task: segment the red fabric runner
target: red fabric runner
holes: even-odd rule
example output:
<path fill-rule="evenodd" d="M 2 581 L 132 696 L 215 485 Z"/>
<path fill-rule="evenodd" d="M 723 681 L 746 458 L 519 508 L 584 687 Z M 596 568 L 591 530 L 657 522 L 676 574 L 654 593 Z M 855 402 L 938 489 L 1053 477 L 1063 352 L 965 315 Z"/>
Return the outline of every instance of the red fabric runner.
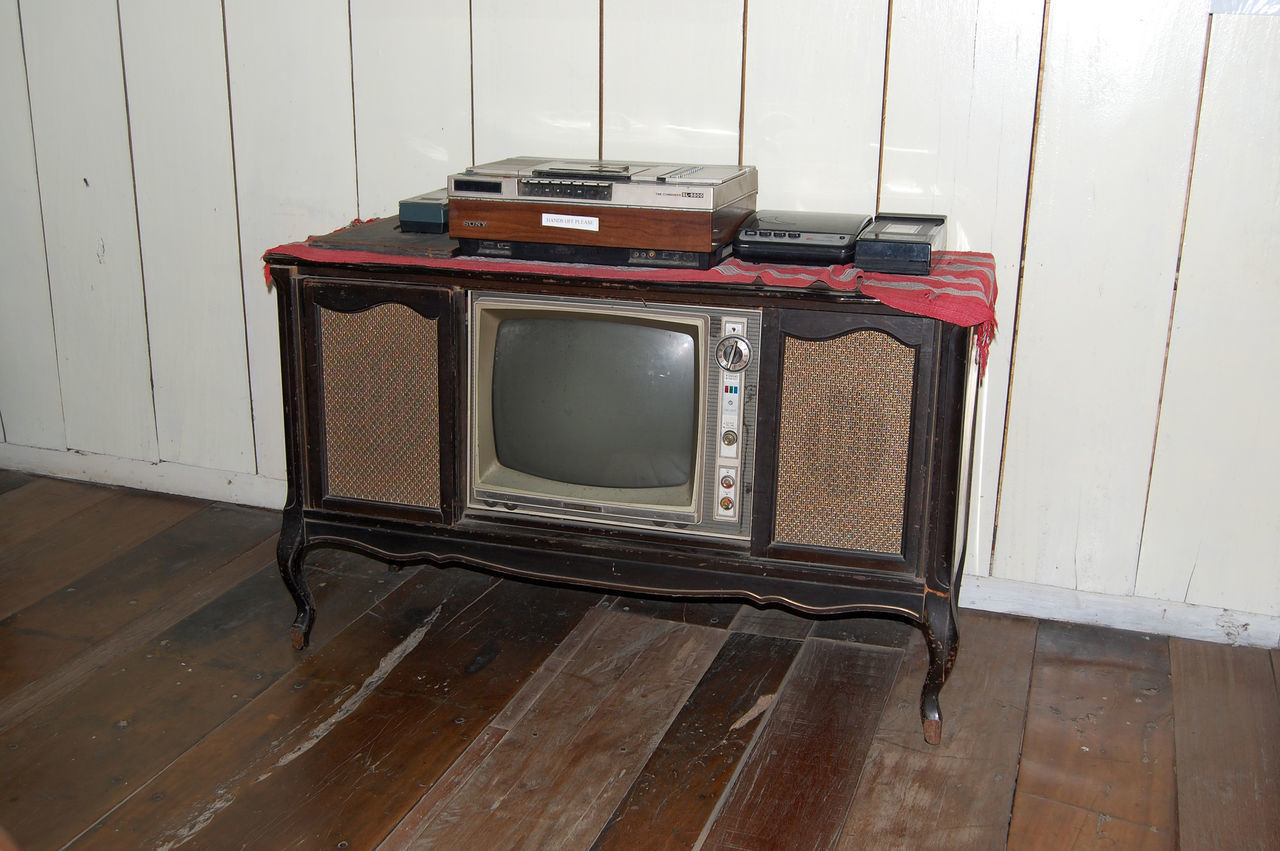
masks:
<path fill-rule="evenodd" d="M 939 252 L 935 254 L 932 271 L 928 276 L 899 275 L 865 271 L 849 265 L 823 267 L 749 263 L 733 257 L 708 270 L 638 268 L 559 263 L 464 256 L 446 258 L 391 254 L 320 247 L 305 242 L 288 244 L 271 249 L 266 255 L 284 256 L 303 261 L 419 267 L 446 270 L 489 272 L 516 272 L 603 279 L 775 286 L 797 288 L 824 286 L 840 291 L 858 291 L 898 310 L 974 328 L 980 376 L 985 372 L 988 351 L 996 329 L 995 307 L 997 288 L 993 254 L 972 252 Z"/>

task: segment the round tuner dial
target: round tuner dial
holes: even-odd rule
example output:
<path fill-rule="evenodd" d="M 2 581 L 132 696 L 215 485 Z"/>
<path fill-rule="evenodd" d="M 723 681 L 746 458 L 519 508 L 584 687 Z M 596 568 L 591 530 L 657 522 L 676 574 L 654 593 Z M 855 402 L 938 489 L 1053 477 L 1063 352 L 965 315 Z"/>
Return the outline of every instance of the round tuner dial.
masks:
<path fill-rule="evenodd" d="M 746 368 L 750 360 L 751 354 L 750 343 L 743 336 L 731 335 L 721 339 L 716 348 L 716 359 L 722 369 L 731 372 L 738 372 Z"/>

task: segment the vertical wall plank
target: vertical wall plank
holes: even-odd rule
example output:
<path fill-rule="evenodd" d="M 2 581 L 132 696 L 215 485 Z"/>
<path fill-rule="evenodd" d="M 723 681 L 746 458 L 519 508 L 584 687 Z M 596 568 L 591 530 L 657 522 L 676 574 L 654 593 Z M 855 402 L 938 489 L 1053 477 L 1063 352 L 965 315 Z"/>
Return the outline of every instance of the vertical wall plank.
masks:
<path fill-rule="evenodd" d="M 880 186 L 881 211 L 948 215 L 948 248 L 992 252 L 996 258 L 999 293 L 997 304 L 998 335 L 992 347 L 979 413 L 979 459 L 975 462 L 967 571 L 982 574 L 989 572 L 1010 365 L 1044 5 L 1023 0 L 937 4 L 926 0 L 894 0 L 885 109 L 883 168 Z"/>
<path fill-rule="evenodd" d="M 1273 390 L 1280 385 L 1280 341 L 1270 320 L 1280 309 L 1275 266 L 1280 259 L 1280 158 L 1280 110 L 1259 106 L 1280 103 L 1280 17 L 1218 14 L 1214 16 L 1196 157 L 1160 424 L 1137 586 L 1138 594 L 1245 611 L 1280 614 L 1280 573 L 1273 568 L 1280 541 L 1274 483 L 1280 475 L 1280 450 L 1272 436 L 1280 408 Z"/>
<path fill-rule="evenodd" d="M 352 48 L 360 218 L 371 218 L 397 214 L 400 199 L 445 186 L 447 176 L 471 165 L 470 36 L 469 3 L 465 0 L 450 0 L 425 4 L 411 0 L 360 0 L 351 4 Z"/>
<path fill-rule="evenodd" d="M 703 163 L 734 163 L 738 162 L 741 77 L 743 0 L 709 0 L 693 3 L 682 0 L 605 0 L 603 25 L 604 69 L 603 150 L 605 158 Z"/>
<path fill-rule="evenodd" d="M 158 460 L 134 192 L 116 6 L 113 0 L 79 0 L 62 4 L 31 3 L 22 6 L 22 26 L 45 231 L 67 443 L 72 449 L 146 461 Z"/>
<path fill-rule="evenodd" d="M 1037 144 L 997 540 L 993 575 L 1124 596 L 1133 591 L 1189 168 L 1208 14 L 1206 0 L 1114 2 L 1092 1 L 1050 5 Z"/>
<path fill-rule="evenodd" d="M 879 153 L 888 3 L 871 0 L 764 0 L 754 0 L 748 4 L 745 91 L 743 114 L 743 160 L 760 168 L 759 208 L 874 213 Z"/>
<path fill-rule="evenodd" d="M 157 0 L 122 0 L 119 4 L 143 264 L 160 459 L 213 469 L 252 472 L 255 468 L 238 241 L 221 4 L 215 0 L 180 5 Z"/>
<path fill-rule="evenodd" d="M 472 0 L 475 162 L 481 163 L 521 155 L 586 158 L 597 157 L 599 126 L 599 8 L 597 0 Z M 457 85 L 463 85 L 465 77 L 456 70 Z"/>
<path fill-rule="evenodd" d="M 6 259 L 7 277 L 0 291 L 0 439 L 17 444 L 58 449 L 65 448 L 57 362 L 31 120 L 17 0 L 9 0 L 0 6 L 0 112 L 5 118 L 0 127 L 0 197 L 4 198 L 3 225 L 0 229 L 0 255 Z"/>
<path fill-rule="evenodd" d="M 264 286 L 261 256 L 270 247 L 341 227 L 356 216 L 355 165 L 348 14 L 345 0 L 261 4 L 242 0 L 225 0 L 224 9 L 232 115 L 251 392 L 259 474 L 282 479 L 285 473 L 279 352 L 275 296 Z"/>

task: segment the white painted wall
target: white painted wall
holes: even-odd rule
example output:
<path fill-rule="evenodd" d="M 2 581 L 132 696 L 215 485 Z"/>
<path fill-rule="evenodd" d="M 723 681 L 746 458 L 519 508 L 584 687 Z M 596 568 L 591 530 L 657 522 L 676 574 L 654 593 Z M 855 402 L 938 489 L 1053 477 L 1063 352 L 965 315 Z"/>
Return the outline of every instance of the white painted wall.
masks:
<path fill-rule="evenodd" d="M 980 406 L 966 604 L 1272 645 L 1280 631 L 1280 519 L 1273 487 L 1280 456 L 1270 435 L 1280 352 L 1269 327 L 1280 265 L 1280 112 L 1258 106 L 1280 102 L 1280 18 L 1210 13 L 1209 0 L 927 2 L 923 0 L 715 0 L 703 4 L 642 0 L 322 0 L 161 2 L 157 0 L 0 0 L 0 252 L 0 465 L 264 505 L 282 504 L 284 467 L 275 304 L 263 283 L 260 256 L 268 247 L 394 210 L 398 199 L 436 188 L 465 165 L 519 154 L 753 163 L 761 169 L 761 207 L 948 213 L 950 247 L 994 252 L 1000 273 L 999 332 Z"/>
<path fill-rule="evenodd" d="M 1020 300 L 993 576 L 1124 596 L 1133 592 L 1155 431 L 1195 129 L 1208 14 L 1207 0 L 1079 0 L 1050 6 Z"/>

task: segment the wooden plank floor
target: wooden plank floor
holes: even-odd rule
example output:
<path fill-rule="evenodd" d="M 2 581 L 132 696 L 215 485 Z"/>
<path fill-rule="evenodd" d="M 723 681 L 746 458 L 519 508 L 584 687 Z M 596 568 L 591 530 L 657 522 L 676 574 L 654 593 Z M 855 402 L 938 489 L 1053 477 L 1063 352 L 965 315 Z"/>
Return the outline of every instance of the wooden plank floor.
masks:
<path fill-rule="evenodd" d="M 942 699 L 946 719 L 941 746 L 925 745 L 917 713 L 926 655 L 917 631 L 892 619 L 817 620 L 732 604 L 650 600 L 514 582 L 456 568 L 394 571 L 358 555 L 321 551 L 307 561 L 320 612 L 309 650 L 293 652 L 286 635 L 294 611 L 274 568 L 275 513 L 0 472 L 0 851 L 58 848 L 591 848 L 856 849 L 869 848 L 1280 848 L 1280 653 L 961 611 L 961 652 Z"/>

